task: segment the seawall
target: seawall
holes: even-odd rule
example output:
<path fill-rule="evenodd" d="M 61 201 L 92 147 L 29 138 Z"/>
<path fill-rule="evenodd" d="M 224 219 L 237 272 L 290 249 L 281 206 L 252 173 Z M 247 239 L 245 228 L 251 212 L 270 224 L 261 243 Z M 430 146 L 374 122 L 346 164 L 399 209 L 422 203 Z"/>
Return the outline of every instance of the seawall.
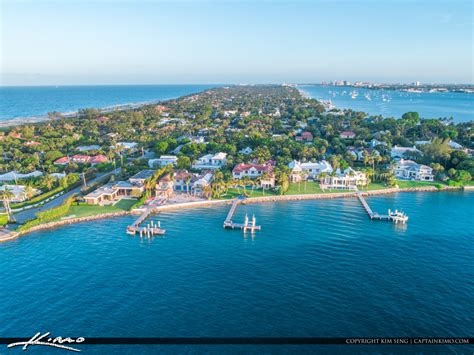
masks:
<path fill-rule="evenodd" d="M 61 226 L 107 218 L 117 217 L 132 214 L 140 213 L 140 208 L 136 210 L 101 214 L 97 215 L 82 217 L 65 219 L 47 223 L 32 227 L 28 230 L 17 232 L 11 231 L 0 235 L 0 242 L 12 240 L 31 232 L 55 228 Z M 278 195 L 259 197 L 252 197 L 242 200 L 241 204 L 252 204 L 285 201 L 314 200 L 345 198 L 352 198 L 357 197 L 358 192 L 335 192 L 333 193 L 305 194 L 297 195 Z M 433 186 L 427 186 L 425 187 L 401 188 L 391 188 L 379 190 L 363 191 L 359 191 L 365 196 L 370 196 L 383 195 L 404 192 L 440 192 L 451 191 L 474 190 L 474 186 L 459 187 L 457 186 L 446 186 L 440 189 Z M 204 200 L 199 201 L 159 206 L 154 209 L 154 212 L 158 212 L 172 210 L 176 210 L 200 207 L 215 206 L 230 204 L 233 200 Z"/>

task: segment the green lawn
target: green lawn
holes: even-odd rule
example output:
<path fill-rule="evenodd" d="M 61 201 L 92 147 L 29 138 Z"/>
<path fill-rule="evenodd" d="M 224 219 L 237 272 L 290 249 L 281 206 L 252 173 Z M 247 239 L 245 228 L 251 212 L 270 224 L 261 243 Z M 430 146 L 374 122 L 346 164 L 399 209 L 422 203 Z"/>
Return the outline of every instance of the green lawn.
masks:
<path fill-rule="evenodd" d="M 463 185 L 466 186 L 474 186 L 474 180 L 470 180 L 472 181 L 464 182 Z"/>
<path fill-rule="evenodd" d="M 246 192 L 249 198 L 250 197 L 255 197 L 270 196 L 275 195 L 275 192 L 271 190 L 266 190 L 263 192 L 262 188 L 257 189 L 255 188 L 252 192 L 252 189 L 247 187 Z M 227 193 L 221 196 L 221 199 L 233 199 L 242 195 L 243 191 L 242 187 L 241 189 L 240 187 L 240 194 L 238 189 L 234 188 L 229 188 Z"/>
<path fill-rule="evenodd" d="M 8 218 L 6 214 L 0 214 L 0 226 L 6 225 L 8 221 Z"/>
<path fill-rule="evenodd" d="M 307 194 L 313 194 L 324 193 L 322 189 L 320 188 L 319 183 L 313 182 L 306 182 L 306 184 L 303 182 L 299 183 L 290 183 L 289 189 L 286 193 L 286 195 Z"/>
<path fill-rule="evenodd" d="M 429 182 L 431 181 L 417 181 L 401 180 L 397 180 L 396 183 L 400 188 L 408 188 L 419 187 L 434 186 L 436 187 L 440 185 L 445 185 L 444 183 L 437 181 Z"/>
<path fill-rule="evenodd" d="M 117 207 L 123 210 L 130 210 L 130 208 L 138 201 L 135 199 L 122 199 L 114 205 Z"/>
<path fill-rule="evenodd" d="M 348 192 L 351 190 L 327 190 L 323 191 L 317 182 L 306 182 L 308 183 L 301 182 L 301 184 L 297 183 L 291 183 L 288 190 L 285 195 L 311 194 L 330 193 L 339 193 Z M 248 197 L 254 197 L 269 196 L 276 195 L 276 193 L 270 190 L 265 190 L 265 194 L 263 194 L 261 189 L 255 189 L 252 194 L 251 189 L 247 189 Z M 223 199 L 232 199 L 240 196 L 243 191 L 244 190 L 240 189 L 240 195 L 236 188 L 229 189 L 227 194 L 220 197 Z M 366 188 L 359 188 L 359 190 L 364 191 L 376 190 L 380 189 L 384 189 L 389 188 L 382 183 L 372 183 Z"/>
<path fill-rule="evenodd" d="M 366 191 L 377 190 L 390 188 L 384 184 L 386 183 L 370 183 L 368 187 L 358 187 L 359 191 Z"/>
<path fill-rule="evenodd" d="M 116 206 L 104 206 L 85 204 L 75 205 L 71 206 L 66 216 L 83 217 L 106 213 L 120 212 L 126 210 Z"/>

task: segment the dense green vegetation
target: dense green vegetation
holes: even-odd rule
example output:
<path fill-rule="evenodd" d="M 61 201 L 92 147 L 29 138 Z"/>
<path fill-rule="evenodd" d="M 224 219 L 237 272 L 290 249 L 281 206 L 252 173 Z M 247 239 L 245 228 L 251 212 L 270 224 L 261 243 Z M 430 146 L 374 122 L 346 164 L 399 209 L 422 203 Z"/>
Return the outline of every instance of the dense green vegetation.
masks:
<path fill-rule="evenodd" d="M 217 198 L 234 195 L 233 189 L 242 190 L 237 186 L 251 185 L 249 181 L 234 181 L 230 170 L 238 163 L 274 161 L 277 187 L 273 194 L 295 193 L 295 186 L 289 184 L 288 163 L 293 160 L 310 161 L 325 159 L 336 169 L 350 166 L 366 172 L 370 179 L 369 189 L 392 186 L 396 183 L 393 175 L 390 152 L 393 146 L 414 146 L 418 140 L 428 142 L 418 146 L 422 153 L 409 154 L 408 158 L 433 167 L 437 180 L 454 185 L 470 184 L 474 175 L 474 161 L 472 154 L 474 125 L 473 121 L 455 124 L 443 118 L 421 117 L 415 112 L 408 112 L 400 119 L 369 115 L 351 110 L 336 110 L 326 111 L 320 102 L 303 97 L 294 87 L 270 85 L 257 86 L 234 86 L 214 89 L 164 102 L 160 105 L 150 105 L 135 109 L 104 114 L 92 109 L 82 109 L 76 117 L 64 118 L 54 112 L 55 120 L 0 130 L 0 172 L 16 171 L 26 173 L 37 169 L 46 173 L 43 177 L 22 183 L 41 189 L 44 194 L 22 205 L 37 202 L 77 182 L 80 173 L 109 170 L 117 166 L 123 166 L 120 178 L 127 177 L 147 167 L 147 160 L 140 155 L 148 151 L 158 155 L 171 153 L 177 148 L 178 168 L 192 170 L 192 162 L 206 153 L 224 152 L 228 154 L 227 165 L 215 176 L 211 187 L 204 192 L 204 196 Z M 78 146 L 95 145 L 100 147 L 86 154 L 104 154 L 112 162 L 92 167 L 88 164 L 55 165 L 54 160 L 79 153 Z M 160 170 L 147 182 L 146 195 L 150 197 L 155 181 L 170 170 Z M 123 141 L 139 143 L 136 150 L 126 151 L 116 144 Z M 61 180 L 53 179 L 50 174 L 55 172 L 67 172 L 67 177 Z M 309 140 L 295 140 L 302 130 L 311 133 Z M 350 130 L 356 135 L 353 139 L 341 138 L 341 132 Z M 351 149 L 363 150 L 362 159 L 351 154 Z M 248 146 L 253 151 L 248 155 L 238 152 Z M 453 141 L 462 145 L 465 149 L 455 149 L 451 147 Z M 381 143 L 371 147 L 369 142 L 373 139 Z M 258 182 L 253 182 L 255 195 Z M 137 206 L 145 200 L 136 201 Z M 95 188 L 100 184 L 89 186 Z"/>
<path fill-rule="evenodd" d="M 74 199 L 74 196 L 68 197 L 60 206 L 44 211 L 36 213 L 36 218 L 27 222 L 19 227 L 17 230 L 20 231 L 27 230 L 32 227 L 42 224 L 54 221 L 66 215 L 68 212 Z"/>
<path fill-rule="evenodd" d="M 7 214 L 3 213 L 1 213 L 0 216 L 0 226 L 3 226 L 7 224 L 8 222 L 8 218 Z"/>
<path fill-rule="evenodd" d="M 429 186 L 433 186 L 439 188 L 441 188 L 446 185 L 440 182 L 433 182 L 415 181 L 397 180 L 397 183 L 398 187 L 403 188 L 425 187 Z"/>

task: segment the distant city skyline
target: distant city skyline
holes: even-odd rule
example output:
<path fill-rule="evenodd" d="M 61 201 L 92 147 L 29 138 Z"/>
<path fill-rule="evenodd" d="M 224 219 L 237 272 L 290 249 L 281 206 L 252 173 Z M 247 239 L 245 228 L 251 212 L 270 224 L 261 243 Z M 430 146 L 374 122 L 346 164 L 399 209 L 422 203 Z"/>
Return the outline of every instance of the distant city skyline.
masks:
<path fill-rule="evenodd" d="M 1 24 L 0 85 L 60 85 L 224 83 L 316 83 L 340 80 L 385 83 L 448 83 L 473 84 L 473 6 L 471 1 L 376 1 L 372 0 L 350 1 L 209 1 L 97 0 L 82 1 L 36 0 L 3 0 L 1 7 Z"/>

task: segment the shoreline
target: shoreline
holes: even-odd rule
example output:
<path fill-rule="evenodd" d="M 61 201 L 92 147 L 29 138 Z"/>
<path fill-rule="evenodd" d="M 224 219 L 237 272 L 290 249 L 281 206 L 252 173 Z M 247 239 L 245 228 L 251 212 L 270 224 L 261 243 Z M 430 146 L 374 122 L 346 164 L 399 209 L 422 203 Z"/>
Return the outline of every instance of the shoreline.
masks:
<path fill-rule="evenodd" d="M 92 107 L 90 108 L 97 110 L 101 114 L 131 110 L 137 109 L 148 105 L 152 105 L 161 103 L 176 98 L 167 98 L 163 99 L 158 99 L 142 102 L 136 102 L 113 105 L 100 108 Z M 5 128 L 18 126 L 30 124 L 40 123 L 57 120 L 57 118 L 51 118 L 46 115 L 38 115 L 40 116 L 21 117 L 13 118 L 9 118 L 4 120 L 0 120 L 0 128 Z M 67 119 L 79 117 L 78 116 L 79 111 L 70 111 L 68 112 L 60 112 L 61 116 Z"/>
<path fill-rule="evenodd" d="M 129 211 L 105 213 L 96 215 L 74 218 L 64 219 L 35 226 L 27 230 L 18 232 L 12 231 L 2 237 L 0 233 L 0 243 L 14 240 L 32 232 L 56 228 L 61 226 L 102 219 L 118 217 L 135 214 L 139 213 L 140 209 Z M 295 195 L 278 195 L 259 197 L 252 197 L 242 200 L 242 205 L 275 202 L 313 200 L 319 200 L 345 198 L 353 198 L 357 197 L 358 192 L 342 192 L 338 193 L 299 194 Z M 390 188 L 381 190 L 359 191 L 364 196 L 375 196 L 399 193 L 416 192 L 439 192 L 462 191 L 474 191 L 474 186 L 467 186 L 463 187 L 457 186 L 447 186 L 441 189 L 431 186 L 425 187 L 399 188 Z M 154 212 L 185 209 L 199 207 L 205 207 L 231 204 L 233 199 L 227 200 L 207 200 L 174 204 L 170 205 L 159 206 L 154 209 Z"/>
<path fill-rule="evenodd" d="M 191 86 L 198 85 L 205 86 L 208 88 L 203 88 L 198 91 L 193 91 L 189 93 L 164 98 L 141 101 L 122 103 L 101 107 L 89 107 L 85 106 L 80 109 L 95 109 L 101 114 L 105 114 L 115 112 L 125 111 L 137 109 L 149 105 L 154 105 L 195 94 L 199 92 L 207 90 L 211 87 L 221 87 L 225 84 L 149 84 L 143 84 L 146 86 L 175 86 L 173 85 L 179 86 L 186 85 Z M 7 118 L 3 120 L 0 120 L 0 128 L 14 127 L 23 125 L 39 123 L 55 120 L 55 118 L 51 118 L 46 114 L 37 114 L 39 115 L 24 117 L 17 117 Z M 61 116 L 67 119 L 77 117 L 79 110 L 78 109 L 73 111 L 60 112 Z M 122 86 L 135 86 L 131 85 L 125 84 Z M 49 86 L 54 87 L 54 84 Z M 111 86 L 116 86 L 112 84 Z"/>

